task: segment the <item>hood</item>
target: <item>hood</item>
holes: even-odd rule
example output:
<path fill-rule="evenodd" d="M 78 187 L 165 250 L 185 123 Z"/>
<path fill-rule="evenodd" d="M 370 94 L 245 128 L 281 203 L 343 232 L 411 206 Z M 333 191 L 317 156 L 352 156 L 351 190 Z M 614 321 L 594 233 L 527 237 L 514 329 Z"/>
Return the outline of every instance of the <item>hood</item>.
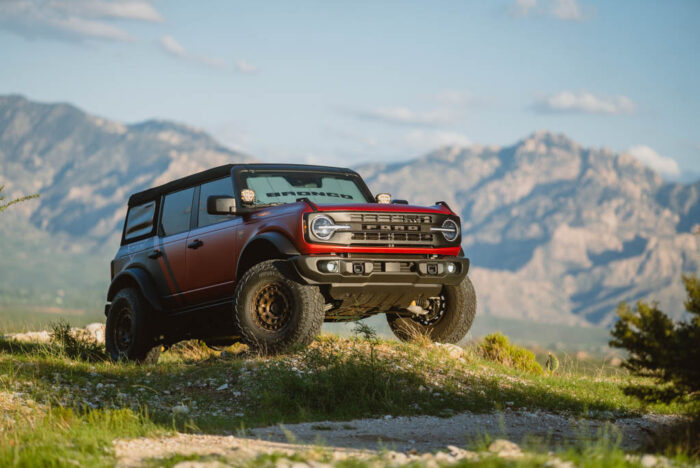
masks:
<path fill-rule="evenodd" d="M 319 205 L 317 205 L 319 211 L 354 211 L 377 212 L 410 213 L 427 213 L 456 214 L 444 205 L 436 205 L 429 207 L 413 205 L 393 204 L 361 203 L 356 204 Z"/>

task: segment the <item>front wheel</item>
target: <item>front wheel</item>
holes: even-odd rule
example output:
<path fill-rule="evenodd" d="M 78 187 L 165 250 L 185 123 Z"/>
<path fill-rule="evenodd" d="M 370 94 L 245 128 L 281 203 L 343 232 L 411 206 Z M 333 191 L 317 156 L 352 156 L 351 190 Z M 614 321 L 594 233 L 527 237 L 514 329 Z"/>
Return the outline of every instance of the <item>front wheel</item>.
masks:
<path fill-rule="evenodd" d="M 113 361 L 131 361 L 141 363 L 157 363 L 161 350 L 160 346 L 154 346 L 153 334 L 150 321 L 150 308 L 139 291 L 133 288 L 125 288 L 118 292 L 114 298 L 107 319 L 105 333 L 105 345 L 107 353 Z"/>
<path fill-rule="evenodd" d="M 467 333 L 472 325 L 476 310 L 476 296 L 474 288 L 469 278 L 467 276 L 457 285 L 444 285 L 439 296 L 429 299 L 429 305 L 426 310 L 427 314 L 408 317 L 392 313 L 387 313 L 387 320 L 389 325 L 396 337 L 403 341 L 409 341 L 418 336 L 425 336 L 435 342 L 450 343 L 458 343 Z"/>
<path fill-rule="evenodd" d="M 234 318 L 243 342 L 254 349 L 266 353 L 280 353 L 300 345 L 308 345 L 320 332 L 324 316 L 324 299 L 317 287 L 298 282 L 290 265 L 285 260 L 268 260 L 260 263 L 250 268 L 242 277 L 235 293 L 234 304 Z"/>

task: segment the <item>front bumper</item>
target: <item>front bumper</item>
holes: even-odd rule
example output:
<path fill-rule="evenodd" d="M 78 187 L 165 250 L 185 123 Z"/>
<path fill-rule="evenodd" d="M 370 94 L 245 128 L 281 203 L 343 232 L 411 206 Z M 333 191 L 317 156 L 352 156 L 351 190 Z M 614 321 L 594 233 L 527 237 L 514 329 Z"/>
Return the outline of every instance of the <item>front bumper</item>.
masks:
<path fill-rule="evenodd" d="M 470 263 L 468 259 L 461 257 L 444 257 L 436 259 L 402 257 L 380 258 L 373 257 L 357 258 L 346 258 L 334 256 L 317 256 L 301 255 L 290 259 L 296 268 L 299 275 L 309 284 L 326 284 L 336 287 L 395 286 L 403 286 L 454 285 L 459 284 L 468 273 Z M 335 263 L 335 271 L 328 271 L 326 266 L 330 263 Z M 450 264 L 454 267 L 454 271 L 450 273 Z"/>

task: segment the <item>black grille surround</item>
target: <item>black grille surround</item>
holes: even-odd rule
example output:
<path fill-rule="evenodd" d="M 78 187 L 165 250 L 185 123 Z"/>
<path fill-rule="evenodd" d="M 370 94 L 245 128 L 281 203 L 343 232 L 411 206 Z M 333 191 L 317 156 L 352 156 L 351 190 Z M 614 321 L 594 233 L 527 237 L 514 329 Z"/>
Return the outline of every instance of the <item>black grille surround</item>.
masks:
<path fill-rule="evenodd" d="M 440 213 L 411 213 L 336 211 L 338 212 L 316 212 L 307 214 L 306 224 L 307 229 L 305 234 L 309 243 L 329 244 L 358 247 L 426 247 L 433 248 L 458 246 L 461 242 L 461 234 L 454 241 L 448 242 L 440 232 L 431 232 L 432 227 L 440 228 L 446 219 L 451 219 L 460 225 L 459 217 Z M 329 239 L 325 240 L 315 237 L 309 227 L 313 219 L 318 216 L 329 216 L 336 225 L 348 225 L 350 229 L 336 231 Z"/>

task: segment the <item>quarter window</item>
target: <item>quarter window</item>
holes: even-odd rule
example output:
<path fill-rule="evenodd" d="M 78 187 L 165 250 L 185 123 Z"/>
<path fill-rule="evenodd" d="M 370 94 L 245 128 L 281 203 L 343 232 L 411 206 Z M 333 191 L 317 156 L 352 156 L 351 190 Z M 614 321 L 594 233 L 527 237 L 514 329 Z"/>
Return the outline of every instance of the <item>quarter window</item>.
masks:
<path fill-rule="evenodd" d="M 189 230 L 190 222 L 190 218 L 194 188 L 190 188 L 169 194 L 164 197 L 161 221 L 161 230 L 163 236 L 168 236 L 184 232 Z"/>
<path fill-rule="evenodd" d="M 152 201 L 141 205 L 131 207 L 128 212 L 126 223 L 124 239 L 127 241 L 132 240 L 149 234 L 153 231 L 156 201 Z"/>
<path fill-rule="evenodd" d="M 234 197 L 233 183 L 231 177 L 227 177 L 222 179 L 217 180 L 203 184 L 200 190 L 198 220 L 198 227 L 206 226 L 231 219 L 235 217 L 234 215 L 212 215 L 207 212 L 207 199 L 211 196 L 225 196 Z"/>

